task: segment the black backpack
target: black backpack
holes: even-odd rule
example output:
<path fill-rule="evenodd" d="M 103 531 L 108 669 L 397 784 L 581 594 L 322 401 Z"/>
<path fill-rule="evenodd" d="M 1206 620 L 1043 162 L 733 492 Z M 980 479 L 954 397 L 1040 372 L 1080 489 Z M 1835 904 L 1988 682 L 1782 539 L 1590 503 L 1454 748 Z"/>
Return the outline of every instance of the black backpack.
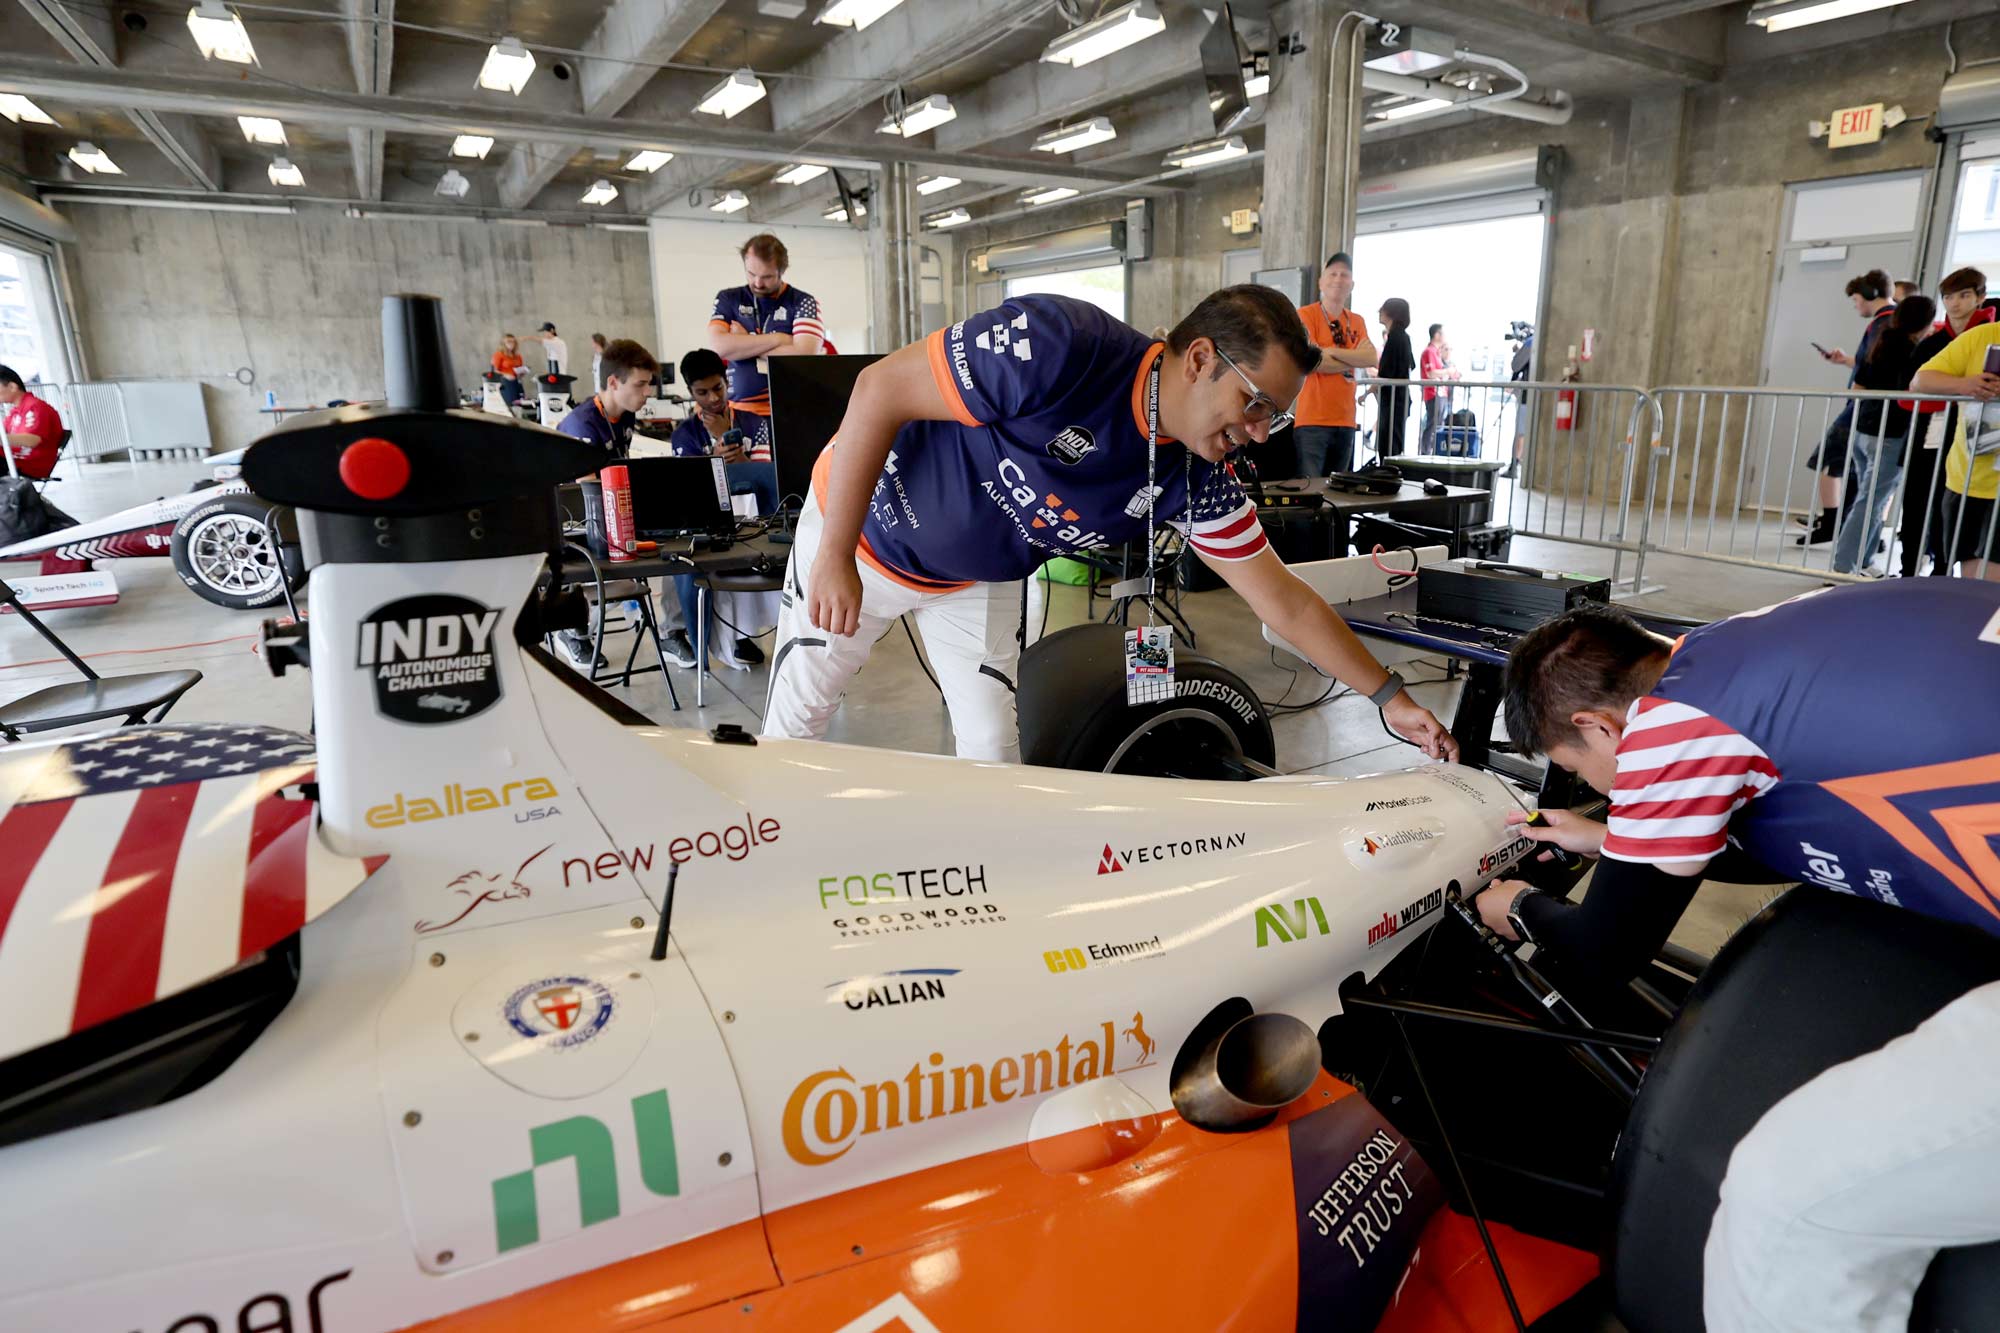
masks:
<path fill-rule="evenodd" d="M 26 478 L 0 477 L 0 546 L 9 545 L 77 525 L 77 520 L 52 504 Z"/>

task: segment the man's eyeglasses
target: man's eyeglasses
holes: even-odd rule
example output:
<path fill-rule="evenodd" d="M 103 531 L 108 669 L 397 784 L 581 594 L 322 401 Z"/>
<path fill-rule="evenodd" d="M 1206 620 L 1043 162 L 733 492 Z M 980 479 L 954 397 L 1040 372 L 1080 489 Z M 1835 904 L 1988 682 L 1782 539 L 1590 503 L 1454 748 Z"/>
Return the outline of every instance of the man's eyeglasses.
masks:
<path fill-rule="evenodd" d="M 1283 409 L 1257 386 L 1226 353 L 1217 346 L 1216 353 L 1250 391 L 1251 397 L 1242 410 L 1243 421 L 1252 424 L 1268 422 L 1269 432 L 1276 432 L 1293 424 L 1295 412 L 1288 408 Z"/>

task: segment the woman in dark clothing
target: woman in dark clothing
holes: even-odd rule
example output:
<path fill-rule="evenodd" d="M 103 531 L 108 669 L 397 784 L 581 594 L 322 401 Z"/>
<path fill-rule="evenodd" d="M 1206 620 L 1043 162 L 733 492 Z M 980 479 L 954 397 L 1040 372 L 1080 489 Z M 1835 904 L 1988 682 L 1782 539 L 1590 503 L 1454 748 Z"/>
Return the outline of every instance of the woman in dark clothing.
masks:
<path fill-rule="evenodd" d="M 1857 498 L 1840 523 L 1833 562 L 1835 572 L 1853 573 L 1871 562 L 1882 525 L 1884 511 L 1896 495 L 1913 414 L 1909 400 L 1856 399 L 1850 465 Z M 1929 333 L 1936 314 L 1936 304 L 1926 296 L 1912 296 L 1900 302 L 1855 370 L 1854 386 L 1861 389 L 1905 390 L 1922 362 L 1917 355 L 1917 344 Z"/>
<path fill-rule="evenodd" d="M 1377 313 L 1384 335 L 1376 373 L 1379 379 L 1407 380 L 1414 373 L 1416 362 L 1408 335 L 1410 312 L 1408 302 L 1401 298 L 1388 298 Z M 1409 407 L 1409 389 L 1399 385 L 1383 385 L 1376 388 L 1378 406 L 1375 443 L 1378 461 L 1403 453 L 1404 434 Z"/>

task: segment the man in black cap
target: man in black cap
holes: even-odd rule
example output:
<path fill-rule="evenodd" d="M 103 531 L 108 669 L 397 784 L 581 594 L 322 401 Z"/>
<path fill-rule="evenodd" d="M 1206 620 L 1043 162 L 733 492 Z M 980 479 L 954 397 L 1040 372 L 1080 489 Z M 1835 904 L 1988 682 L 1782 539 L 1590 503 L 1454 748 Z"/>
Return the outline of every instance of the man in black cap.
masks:
<path fill-rule="evenodd" d="M 557 335 L 556 326 L 551 322 L 545 322 L 537 333 L 526 335 L 542 343 L 547 361 L 547 374 L 566 374 L 567 354 L 566 342 Z"/>

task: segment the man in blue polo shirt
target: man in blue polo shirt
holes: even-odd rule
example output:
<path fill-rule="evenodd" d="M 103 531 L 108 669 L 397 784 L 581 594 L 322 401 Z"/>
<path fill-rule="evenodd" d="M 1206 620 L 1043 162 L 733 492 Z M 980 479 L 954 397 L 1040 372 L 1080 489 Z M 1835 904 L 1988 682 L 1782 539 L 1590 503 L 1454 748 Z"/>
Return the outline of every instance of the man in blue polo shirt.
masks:
<path fill-rule="evenodd" d="M 605 388 L 571 410 L 558 425 L 559 432 L 600 445 L 607 451 L 606 464 L 625 460 L 637 423 L 636 413 L 648 400 L 651 385 L 659 369 L 657 359 L 638 342 L 622 338 L 609 344 L 602 355 Z"/>
<path fill-rule="evenodd" d="M 1283 424 L 1317 356 L 1294 309 L 1276 290 L 1249 284 L 1212 293 L 1161 344 L 1081 301 L 1042 295 L 1018 297 L 888 356 L 861 373 L 837 437 L 818 462 L 791 557 L 765 726 L 767 736 L 819 737 L 876 639 L 902 614 L 913 613 L 942 686 L 962 757 L 1015 760 L 1020 756 L 1012 683 L 1018 667 L 1022 581 L 1049 557 L 1144 541 L 1152 524 L 1172 524 L 1263 620 L 1328 673 L 1379 703 L 1389 726 L 1433 755 L 1456 755 L 1449 733 L 1367 651 L 1329 606 L 1279 562 L 1224 458 Z"/>
<path fill-rule="evenodd" d="M 729 406 L 742 417 L 747 458 L 769 462 L 771 409 L 768 374 L 769 357 L 821 354 L 826 333 L 818 300 L 810 294 L 786 283 L 789 259 L 787 248 L 777 236 L 765 232 L 748 239 L 739 250 L 746 283 L 717 293 L 709 325 L 710 349 L 728 361 Z"/>

